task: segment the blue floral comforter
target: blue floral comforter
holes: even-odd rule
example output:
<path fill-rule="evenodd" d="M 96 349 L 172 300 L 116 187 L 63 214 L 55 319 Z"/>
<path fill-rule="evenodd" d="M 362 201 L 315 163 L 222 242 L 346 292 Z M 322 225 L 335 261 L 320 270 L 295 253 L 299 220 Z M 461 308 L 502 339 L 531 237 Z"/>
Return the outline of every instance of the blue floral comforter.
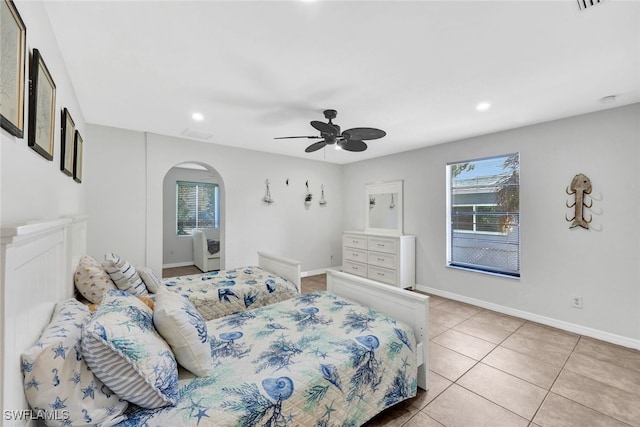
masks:
<path fill-rule="evenodd" d="M 206 321 L 264 306 L 292 298 L 299 295 L 298 291 L 294 283 L 284 278 L 268 272 L 260 267 L 250 266 L 230 270 L 216 271 L 207 273 L 169 278 L 163 280 L 163 284 L 169 289 L 188 297 Z"/>
<path fill-rule="evenodd" d="M 212 352 L 216 365 L 211 377 L 196 378 L 186 371 L 180 378 L 178 400 L 175 406 L 152 410 L 142 409 L 131 405 L 127 412 L 128 419 L 118 426 L 301 426 L 359 426 L 384 409 L 416 394 L 417 388 L 416 344 L 413 332 L 409 327 L 371 309 L 356 304 L 328 292 L 316 292 L 286 301 L 207 322 Z"/>

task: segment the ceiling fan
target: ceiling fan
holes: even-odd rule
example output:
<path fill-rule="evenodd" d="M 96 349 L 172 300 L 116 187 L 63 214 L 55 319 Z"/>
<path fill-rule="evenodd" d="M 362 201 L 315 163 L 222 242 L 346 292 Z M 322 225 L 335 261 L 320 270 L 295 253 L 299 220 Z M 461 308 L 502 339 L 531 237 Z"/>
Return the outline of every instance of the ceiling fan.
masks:
<path fill-rule="evenodd" d="M 320 132 L 320 136 L 299 136 L 279 137 L 273 138 L 275 139 L 307 138 L 308 139 L 321 139 L 321 141 L 316 142 L 308 146 L 304 151 L 308 153 L 316 151 L 328 145 L 337 144 L 337 148 L 341 148 L 348 151 L 359 152 L 367 150 L 367 145 L 363 140 L 372 140 L 381 138 L 385 136 L 386 132 L 374 128 L 362 127 L 349 129 L 341 132 L 340 127 L 331 121 L 337 116 L 337 110 L 329 109 L 324 111 L 325 118 L 328 119 L 328 123 L 317 121 L 310 121 L 311 126 Z"/>

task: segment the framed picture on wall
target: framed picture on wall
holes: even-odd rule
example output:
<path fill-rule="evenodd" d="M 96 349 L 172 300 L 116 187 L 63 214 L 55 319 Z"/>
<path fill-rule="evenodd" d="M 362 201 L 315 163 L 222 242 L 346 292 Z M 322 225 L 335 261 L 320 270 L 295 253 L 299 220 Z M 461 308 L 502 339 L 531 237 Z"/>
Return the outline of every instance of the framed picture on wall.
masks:
<path fill-rule="evenodd" d="M 24 99 L 26 48 L 26 28 L 12 0 L 0 0 L 0 39 L 2 45 L 0 51 L 0 121 L 1 127 L 18 138 L 24 138 Z"/>
<path fill-rule="evenodd" d="M 38 49 L 33 49 L 33 54 L 31 66 L 31 87 L 29 99 L 29 130 L 28 145 L 34 150 L 48 160 L 53 160 L 54 144 L 55 114 L 56 88 L 55 84 Z"/>
<path fill-rule="evenodd" d="M 60 165 L 62 172 L 69 176 L 73 176 L 74 157 L 75 145 L 75 135 L 76 131 L 75 124 L 67 108 L 63 108 L 62 114 L 61 147 L 61 158 Z"/>
<path fill-rule="evenodd" d="M 82 182 L 83 162 L 83 139 L 78 131 L 76 129 L 75 133 L 75 137 L 73 163 L 73 178 L 76 182 L 80 183 Z"/>

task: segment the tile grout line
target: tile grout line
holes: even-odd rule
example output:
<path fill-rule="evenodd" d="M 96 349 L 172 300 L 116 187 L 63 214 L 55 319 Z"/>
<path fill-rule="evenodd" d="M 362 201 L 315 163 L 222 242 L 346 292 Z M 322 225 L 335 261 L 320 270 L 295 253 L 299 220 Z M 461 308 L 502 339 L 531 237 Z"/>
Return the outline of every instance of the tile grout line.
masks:
<path fill-rule="evenodd" d="M 574 345 L 573 348 L 556 376 L 550 386 L 540 404 L 536 410 L 530 422 L 533 423 L 533 421 L 537 415 L 547 399 L 552 392 L 553 387 L 564 370 L 569 360 L 573 354 L 579 343 L 582 338 L 580 334 L 578 339 Z M 588 408 L 594 411 L 596 410 L 592 408 Z M 574 403 L 579 403 L 578 401 Z M 568 399 L 572 401 L 574 400 Z M 605 415 L 607 414 L 602 414 Z"/>

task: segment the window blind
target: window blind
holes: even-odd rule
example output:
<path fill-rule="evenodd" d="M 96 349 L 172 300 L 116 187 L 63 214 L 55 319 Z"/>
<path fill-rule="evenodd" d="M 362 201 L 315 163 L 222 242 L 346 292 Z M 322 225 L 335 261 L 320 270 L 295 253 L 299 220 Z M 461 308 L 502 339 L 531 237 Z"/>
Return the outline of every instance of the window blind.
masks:
<path fill-rule="evenodd" d="M 194 228 L 219 228 L 219 188 L 218 184 L 181 181 L 177 181 L 176 186 L 176 235 L 190 235 Z"/>
<path fill-rule="evenodd" d="M 448 211 L 448 248 L 447 261 L 450 266 L 466 268 L 520 277 L 520 231 L 519 208 L 519 153 L 447 164 L 449 180 L 448 185 L 449 198 Z"/>

